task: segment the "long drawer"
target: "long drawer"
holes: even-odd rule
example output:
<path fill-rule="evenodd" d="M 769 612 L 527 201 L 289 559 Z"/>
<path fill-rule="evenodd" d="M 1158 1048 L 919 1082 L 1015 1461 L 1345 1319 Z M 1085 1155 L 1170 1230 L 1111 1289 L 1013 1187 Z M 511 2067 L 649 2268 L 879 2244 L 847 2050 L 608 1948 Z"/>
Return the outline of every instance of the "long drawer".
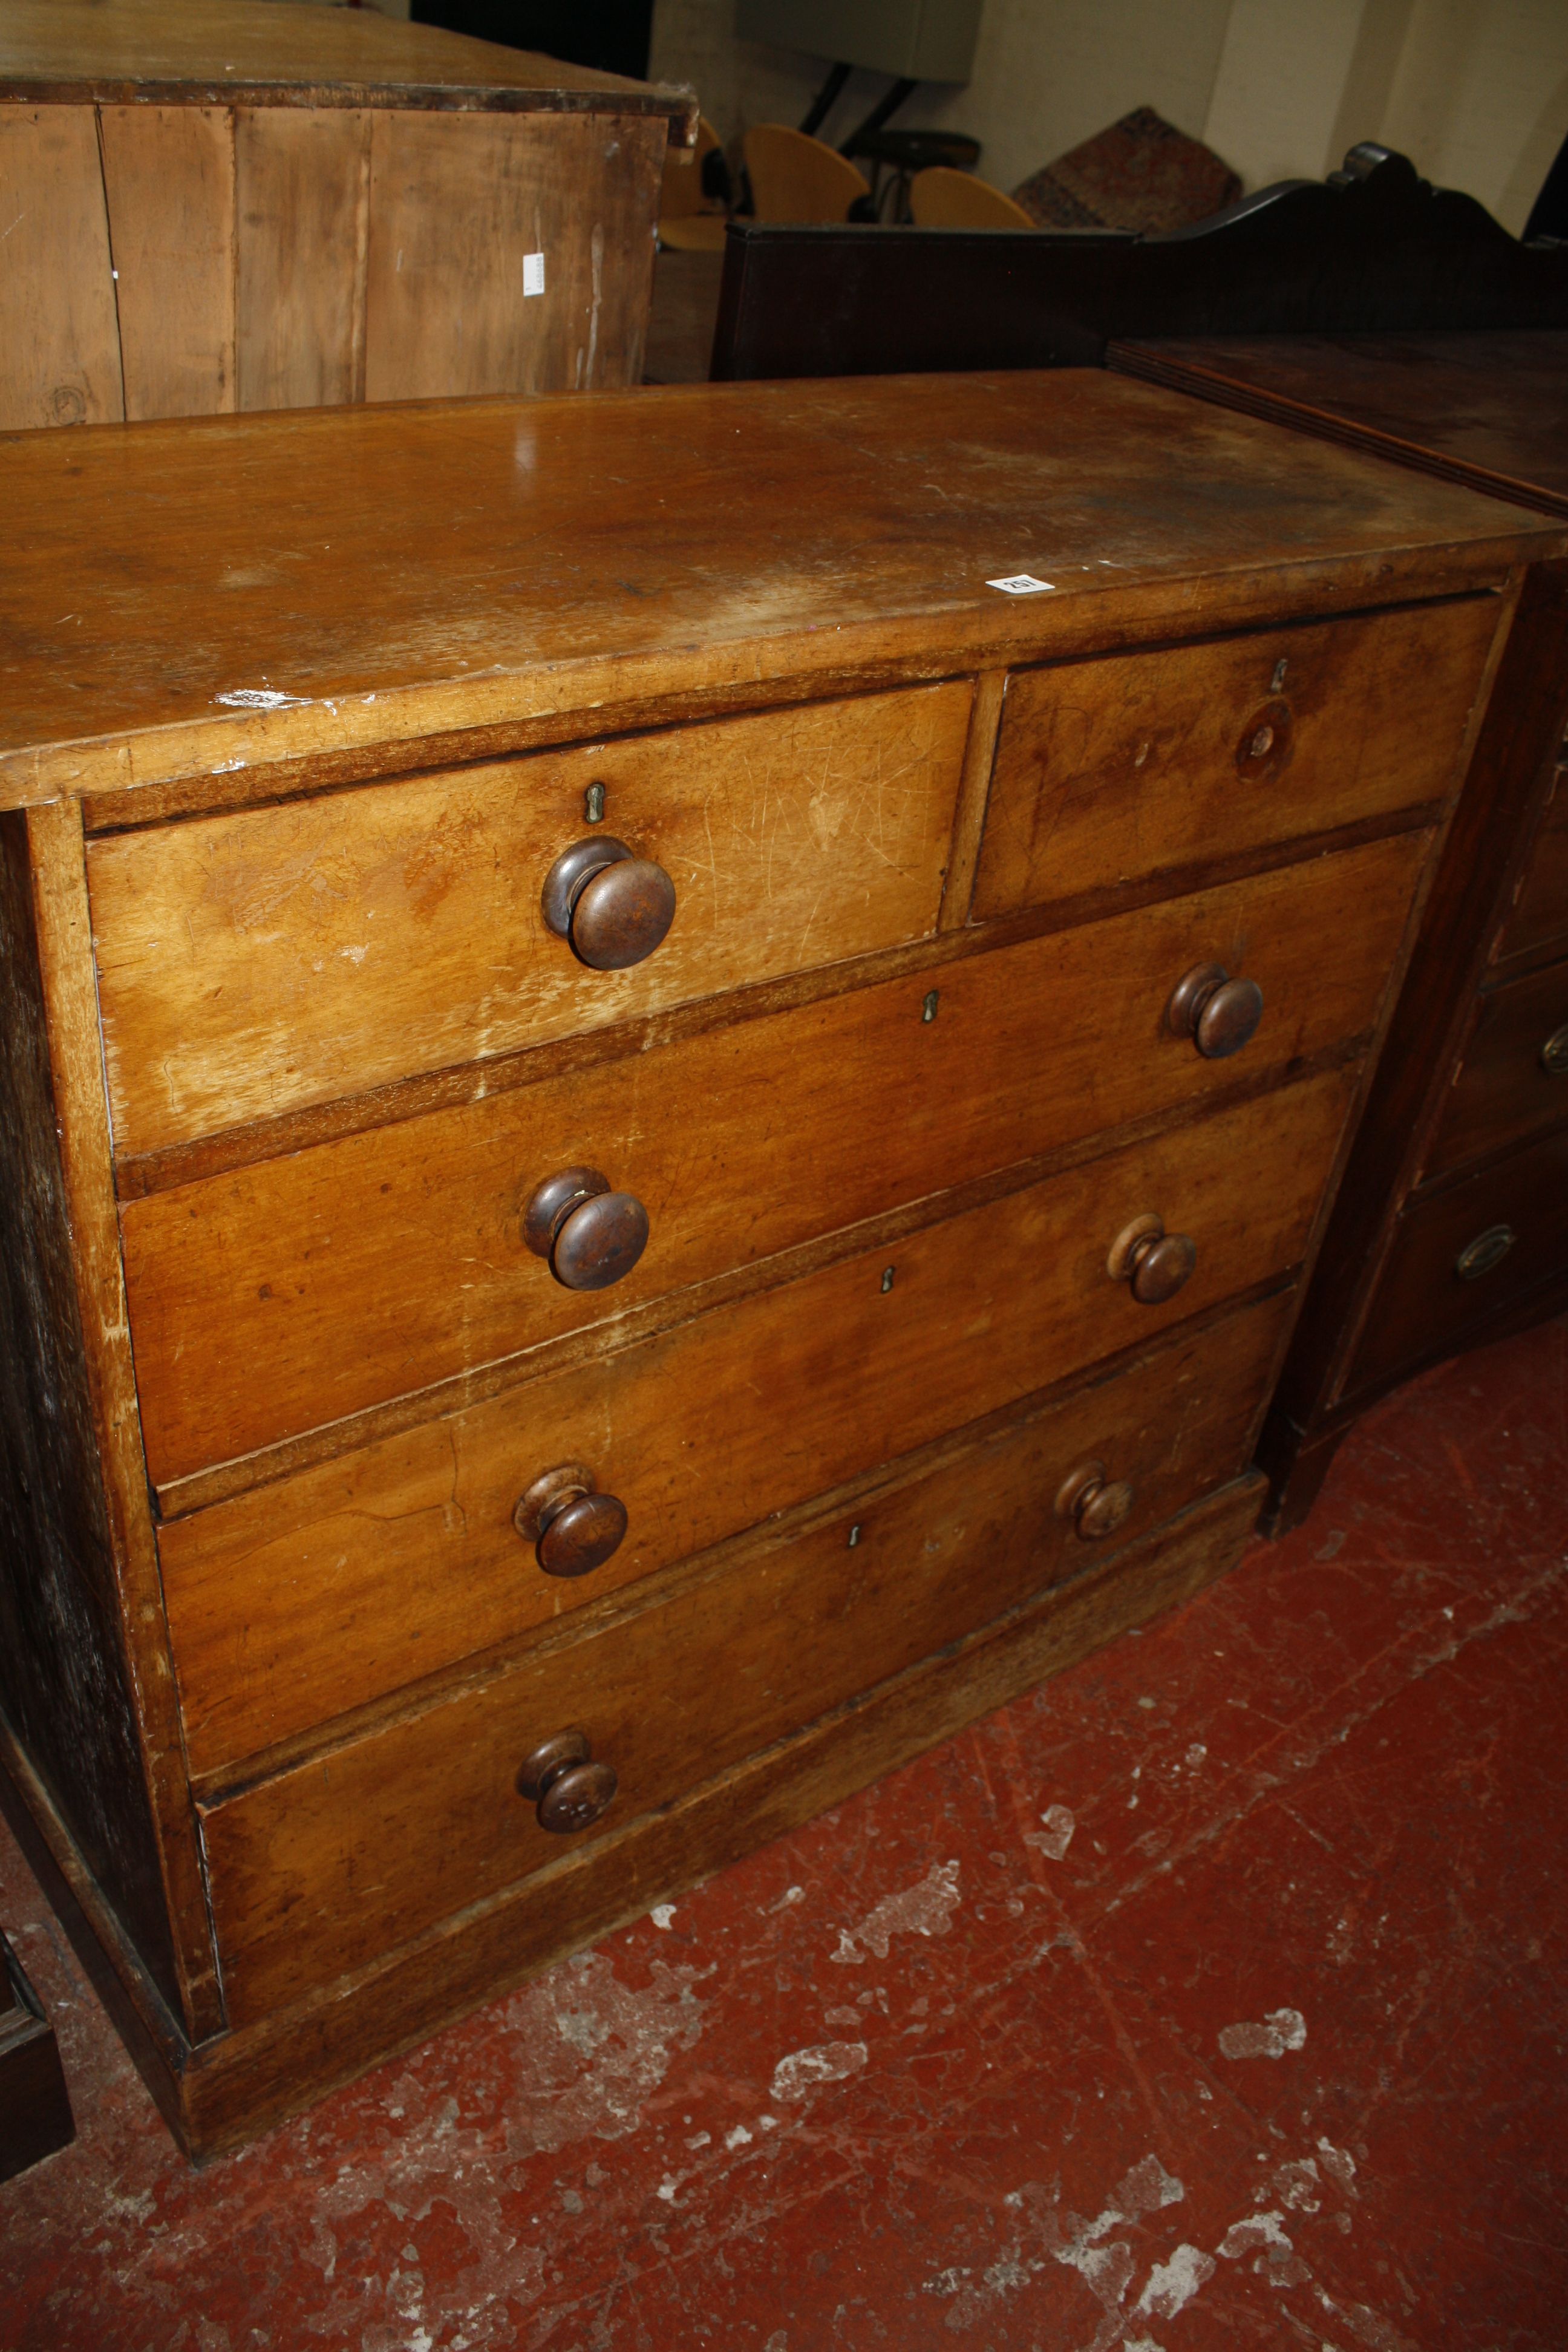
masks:
<path fill-rule="evenodd" d="M 1560 940 L 1568 942 L 1568 765 L 1560 765 L 1555 772 L 1552 792 L 1515 895 L 1514 901 L 1493 949 L 1494 962 L 1536 950 Z"/>
<path fill-rule="evenodd" d="M 1431 1177 L 1568 1120 L 1568 961 L 1483 992 L 1428 1158 L 1426 1173 Z"/>
<path fill-rule="evenodd" d="M 1568 1129 L 1521 1148 L 1507 1160 L 1407 1208 L 1394 1242 L 1369 1322 L 1341 1393 L 1347 1396 L 1404 1367 L 1414 1368 L 1433 1355 L 1463 1345 L 1470 1327 L 1484 1325 L 1568 1267 Z"/>
<path fill-rule="evenodd" d="M 94 840 L 87 850 L 104 1044 L 117 1151 L 140 1152 L 388 1082 L 604 1024 L 784 971 L 809 968 L 929 934 L 936 925 L 973 690 L 960 682 L 715 723 Z M 585 794 L 603 786 L 598 830 L 664 866 L 676 886 L 677 917 L 662 946 L 631 970 L 590 971 L 543 921 L 541 887 L 557 855 L 592 833 Z"/>
<path fill-rule="evenodd" d="M 816 1003 L 126 1203 L 121 1218 L 148 1463 L 159 1486 L 754 1261 L 1130 1120 L 1201 1101 L 1250 1070 L 1282 1068 L 1362 1033 L 1375 1020 L 1425 846 L 1424 835 L 1399 837 Z M 536 1185 L 558 1170 L 587 1163 L 647 1205 L 652 1235 L 641 1263 L 612 1290 L 567 1290 L 522 1244 L 522 1212 Z M 1210 958 L 1260 982 L 1266 1012 L 1254 1042 L 1234 1059 L 1211 1063 L 1167 1030 L 1163 1011 L 1175 981 Z"/>
<path fill-rule="evenodd" d="M 1087 1391 L 929 1475 L 780 1546 L 666 1590 L 633 1616 L 550 1645 L 492 1680 L 205 1811 L 204 1827 L 230 2023 L 241 2024 L 559 1858 L 566 1842 L 542 1830 L 513 1785 L 520 1760 L 542 1738 L 578 1727 L 619 1776 L 619 1795 L 591 1838 L 665 1803 L 1004 1612 L 1016 1601 L 1163 1519 L 1237 1473 L 1245 1462 L 1274 1310 L 1269 1305 L 1161 1353 L 1133 1374 Z M 1064 1480 L 1090 1459 L 1135 1488 L 1134 1513 L 1110 1544 L 1088 1541 L 1052 1506 Z"/>
<path fill-rule="evenodd" d="M 1499 614 L 1497 600 L 1487 598 L 1025 671 L 1009 678 L 973 899 L 976 918 L 1060 898 L 1205 859 L 1220 842 L 1231 852 L 1297 838 L 1438 797 L 1450 789 Z"/>
<path fill-rule="evenodd" d="M 160 1534 L 165 1590 L 193 1769 L 209 1771 L 612 1591 L 1143 1340 L 1299 1264 L 1351 1095 L 1352 1076 L 1337 1072 L 1064 1175 L 688 1324 L 662 1337 L 167 1524 Z M 545 1575 L 511 1525 L 514 1505 L 538 1477 L 560 1465 L 583 1465 L 629 1514 L 621 1550 L 581 1581 Z M 1151 1208 L 1197 1244 L 1196 1271 L 1172 1299 L 1145 1306 L 1106 1271 L 1109 1244 L 1132 1217 Z M 1281 1307 L 1256 1327 L 1275 1330 Z"/>

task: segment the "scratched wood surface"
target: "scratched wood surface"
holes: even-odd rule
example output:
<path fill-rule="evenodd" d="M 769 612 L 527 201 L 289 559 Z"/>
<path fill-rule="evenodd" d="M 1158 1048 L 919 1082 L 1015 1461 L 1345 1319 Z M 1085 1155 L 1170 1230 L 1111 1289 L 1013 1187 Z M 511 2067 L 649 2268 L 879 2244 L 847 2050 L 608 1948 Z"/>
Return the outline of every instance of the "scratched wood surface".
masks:
<path fill-rule="evenodd" d="M 0 723 L 0 803 L 209 774 L 216 799 L 259 762 L 376 756 L 402 744 L 405 765 L 442 764 L 439 735 L 552 717 L 557 737 L 602 735 L 606 703 L 812 684 L 868 669 L 933 677 L 1079 650 L 1500 583 L 1520 554 L 1568 544 L 1555 527 L 1455 488 L 1100 371 L 982 378 L 674 387 L 582 401 L 297 412 L 195 422 L 147 436 L 98 428 L 0 442 L 0 488 L 12 536 L 0 587 L 0 628 L 26 646 Z M 1050 590 L 1011 597 L 986 583 L 1026 569 Z"/>
<path fill-rule="evenodd" d="M 803 708 L 94 840 L 88 852 L 106 1058 L 118 1150 L 138 1151 L 647 1013 L 793 970 L 830 963 L 934 931 L 972 698 L 965 682 Z M 677 887 L 677 916 L 668 938 L 646 961 L 619 973 L 590 971 L 543 922 L 540 890 L 555 856 L 595 830 L 584 818 L 592 782 L 605 786 L 602 829 L 665 867 Z"/>
<path fill-rule="evenodd" d="M 680 1327 L 611 1362 L 584 1366 L 165 1525 L 160 1542 L 192 1769 L 204 1776 L 472 1654 L 510 1641 L 948 1433 L 956 1413 L 975 1422 L 1089 1362 L 1148 1339 L 1297 1261 L 1346 1096 L 1344 1079 L 1328 1079 L 1285 1108 L 1282 1124 L 1303 1155 L 1265 1214 L 1238 1234 L 1215 1216 L 1214 1181 L 1195 1136 L 1108 1167 L 1100 1163 Z M 580 1580 L 546 1576 L 511 1524 L 517 1498 L 545 1469 L 582 1461 L 629 1512 L 628 1536 L 608 1564 Z M 1199 1241 L 1199 1274 L 1167 1308 L 1141 1308 L 1105 1275 L 1105 1224 L 1129 1197 L 1154 1202 Z M 1289 1303 L 1282 1296 L 1249 1311 L 1250 1341 L 1232 1360 L 1237 1402 L 1260 1396 Z M 1219 1123 L 1216 1151 L 1270 1124 L 1255 1110 Z M 1139 1480 L 1137 1534 L 1176 1505 Z M 1168 1435 L 1180 1461 L 1179 1413 Z M 1134 1475 L 1119 1459 L 1107 1475 Z"/>
<path fill-rule="evenodd" d="M 0 216 L 5 222 L 5 299 L 6 331 L 0 335 L 0 421 L 13 429 L 101 422 L 123 416 L 121 367 L 108 226 L 94 115 L 88 110 L 0 106 Z"/>
<path fill-rule="evenodd" d="M 1414 835 L 975 959 L 942 972 L 936 1019 L 925 1021 L 922 974 L 714 1032 L 675 1045 L 126 1202 L 121 1209 L 127 1276 L 149 1463 L 159 1486 L 560 1336 L 603 1327 L 647 1303 L 1099 1131 L 1210 1099 L 1249 1075 L 1275 1074 L 1371 1029 L 1427 843 Z M 557 1170 L 587 1162 L 646 1204 L 653 1234 L 641 1262 L 609 1291 L 571 1292 L 521 1243 L 521 1213 L 535 1186 Z M 1209 1062 L 1164 1030 L 1163 1006 L 1181 973 L 1213 956 L 1261 984 L 1267 1010 L 1254 1043 L 1232 1061 Z"/>
<path fill-rule="evenodd" d="M 458 1696 L 204 1811 L 216 1927 L 233 2021 L 239 2026 L 313 1984 L 361 1965 L 437 1918 L 558 1861 L 563 1842 L 542 1831 L 513 1784 L 521 1756 L 563 1724 L 581 1724 L 620 1777 L 621 1792 L 602 1822 L 575 1842 L 578 1851 L 711 1780 L 727 1768 L 983 1626 L 1047 1586 L 1089 1550 L 1052 1523 L 1041 1502 L 1087 1452 L 1121 1451 L 1172 1496 L 1217 1488 L 1238 1467 L 1248 1418 L 1226 1371 L 1226 1342 L 1245 1353 L 1247 1339 L 1235 1328 L 1190 1360 L 1169 1362 L 1173 1385 L 1155 1402 L 1145 1385 L 1099 1391 L 913 1484 L 782 1545 L 678 1580 L 637 1614 L 602 1630 L 590 1626 Z"/>
<path fill-rule="evenodd" d="M 973 908 L 983 917 L 1201 858 L 1217 838 L 1237 846 L 1289 838 L 1445 795 L 1451 788 L 1500 612 L 1495 597 L 1026 672 L 1010 678 Z"/>
<path fill-rule="evenodd" d="M 366 109 L 280 108 L 239 109 L 235 114 L 237 407 L 242 410 L 340 404 L 365 398 L 365 279 L 371 203 L 371 112 Z"/>

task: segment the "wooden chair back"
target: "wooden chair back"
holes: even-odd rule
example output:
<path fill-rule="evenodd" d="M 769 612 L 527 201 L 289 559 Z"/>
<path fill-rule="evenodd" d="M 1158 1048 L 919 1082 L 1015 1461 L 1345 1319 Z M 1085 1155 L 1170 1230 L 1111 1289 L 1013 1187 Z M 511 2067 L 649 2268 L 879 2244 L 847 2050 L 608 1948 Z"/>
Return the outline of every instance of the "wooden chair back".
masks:
<path fill-rule="evenodd" d="M 915 174 L 909 186 L 911 220 L 919 226 L 1033 230 L 1037 226 L 1028 214 L 1006 194 L 968 173 L 935 165 Z"/>
<path fill-rule="evenodd" d="M 757 220 L 795 223 L 841 223 L 847 220 L 852 204 L 871 194 L 868 181 L 853 164 L 818 140 L 780 124 L 754 125 L 745 135 L 744 151 Z"/>

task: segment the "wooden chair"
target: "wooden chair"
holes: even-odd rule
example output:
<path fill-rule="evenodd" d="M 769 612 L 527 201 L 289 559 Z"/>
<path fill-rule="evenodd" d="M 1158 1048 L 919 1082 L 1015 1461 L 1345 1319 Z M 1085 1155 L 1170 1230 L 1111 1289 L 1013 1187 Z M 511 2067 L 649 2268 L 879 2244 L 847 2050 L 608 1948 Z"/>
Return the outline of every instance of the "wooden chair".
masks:
<path fill-rule="evenodd" d="M 683 251 L 722 252 L 727 213 L 722 201 L 703 192 L 703 168 L 707 156 L 721 147 L 718 134 L 707 119 L 700 117 L 695 149 L 671 148 L 664 164 L 658 224 L 658 238 L 661 248 Z"/>
<path fill-rule="evenodd" d="M 823 142 L 780 124 L 761 124 L 745 133 L 744 152 L 757 220 L 801 224 L 846 222 L 857 202 L 870 202 L 870 186 L 859 171 Z"/>
<path fill-rule="evenodd" d="M 1034 229 L 1036 224 L 1018 204 L 1000 190 L 968 173 L 943 166 L 932 166 L 915 174 L 910 185 L 910 209 L 913 223 L 921 227 Z"/>

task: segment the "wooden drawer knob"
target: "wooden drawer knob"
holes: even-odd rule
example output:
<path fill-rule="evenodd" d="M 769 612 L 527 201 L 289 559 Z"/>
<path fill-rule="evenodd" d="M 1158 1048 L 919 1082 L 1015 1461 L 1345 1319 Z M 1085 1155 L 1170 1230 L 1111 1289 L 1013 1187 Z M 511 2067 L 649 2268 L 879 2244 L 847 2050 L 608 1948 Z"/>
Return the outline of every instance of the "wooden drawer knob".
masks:
<path fill-rule="evenodd" d="M 1209 961 L 1194 967 L 1180 979 L 1166 1005 L 1166 1025 L 1173 1035 L 1191 1038 L 1205 1058 L 1226 1058 L 1250 1043 L 1262 1018 L 1264 999 L 1257 982 L 1232 978 L 1222 965 Z"/>
<path fill-rule="evenodd" d="M 535 1803 L 539 1826 L 557 1834 L 570 1834 L 586 1828 L 601 1817 L 617 1793 L 617 1775 L 608 1763 L 592 1760 L 590 1742 L 584 1732 L 574 1729 L 555 1735 L 535 1748 L 519 1768 L 515 1782 L 520 1793 Z"/>
<path fill-rule="evenodd" d="M 1504 1222 L 1487 1229 L 1469 1242 L 1459 1253 L 1455 1262 L 1455 1271 L 1462 1280 L 1476 1280 L 1493 1270 L 1511 1250 L 1517 1239 L 1514 1230 Z"/>
<path fill-rule="evenodd" d="M 594 1472 L 584 1465 L 562 1465 L 538 1477 L 517 1503 L 512 1524 L 524 1540 L 535 1544 L 538 1563 L 546 1574 L 573 1579 L 591 1572 L 613 1557 L 627 1531 L 628 1517 L 626 1507 L 615 1496 L 599 1493 Z"/>
<path fill-rule="evenodd" d="M 1113 1279 L 1129 1281 L 1133 1296 L 1143 1304 L 1160 1304 L 1169 1299 L 1185 1285 L 1196 1266 L 1196 1244 L 1186 1234 L 1166 1233 L 1162 1217 L 1151 1212 L 1132 1220 L 1117 1237 L 1107 1258 L 1108 1270 Z"/>
<path fill-rule="evenodd" d="M 637 857 L 626 844 L 606 835 L 580 841 L 556 857 L 541 892 L 542 910 L 549 929 L 568 940 L 580 960 L 594 969 L 609 971 L 630 967 L 650 956 L 667 936 L 677 907 L 673 881 L 660 866 Z"/>
<path fill-rule="evenodd" d="M 633 1194 L 611 1191 L 608 1179 L 598 1170 L 576 1167 L 560 1171 L 535 1189 L 524 1214 L 523 1235 L 527 1247 L 548 1262 L 557 1280 L 573 1290 L 595 1292 L 623 1278 L 637 1264 L 650 1234 L 647 1211 Z"/>
<path fill-rule="evenodd" d="M 1546 1039 L 1540 1051 L 1540 1059 L 1542 1066 L 1550 1075 L 1568 1075 L 1568 1023 L 1565 1024 Z"/>
<path fill-rule="evenodd" d="M 1104 1464 L 1095 1459 L 1078 1466 L 1063 1482 L 1055 1499 L 1057 1516 L 1073 1520 L 1079 1538 L 1087 1541 L 1100 1540 L 1118 1530 L 1127 1520 L 1135 1504 L 1134 1489 L 1124 1480 L 1109 1481 Z"/>

